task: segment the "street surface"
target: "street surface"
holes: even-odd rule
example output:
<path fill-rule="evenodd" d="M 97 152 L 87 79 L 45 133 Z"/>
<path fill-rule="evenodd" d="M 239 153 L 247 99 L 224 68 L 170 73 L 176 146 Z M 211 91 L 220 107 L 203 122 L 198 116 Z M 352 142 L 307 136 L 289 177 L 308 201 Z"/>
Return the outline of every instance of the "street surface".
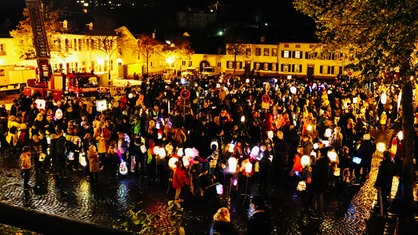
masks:
<path fill-rule="evenodd" d="M 18 156 L 14 154 L 2 154 L 0 164 L 0 196 L 1 202 L 42 212 L 106 226 L 115 226 L 126 220 L 127 210 L 132 209 L 144 209 L 150 212 L 157 212 L 160 216 L 156 222 L 157 226 L 170 228 L 169 220 L 165 216 L 165 209 L 168 201 L 174 199 L 174 190 L 168 187 L 168 182 L 149 181 L 136 175 L 116 176 L 110 171 L 105 169 L 100 172 L 100 181 L 96 184 L 89 182 L 88 177 L 82 171 L 72 172 L 68 179 L 58 179 L 48 173 L 40 180 L 36 181 L 35 176 L 31 175 L 31 190 L 24 190 L 19 172 L 18 161 Z M 331 188 L 325 196 L 326 207 L 324 216 L 321 220 L 311 218 L 309 214 L 304 212 L 299 194 L 295 189 L 295 182 L 289 177 L 284 178 L 281 184 L 273 187 L 267 199 L 273 218 L 274 234 L 392 234 L 394 229 L 394 218 L 389 218 L 385 220 L 372 220 L 373 206 L 376 194 L 373 186 L 377 173 L 377 167 L 381 159 L 379 155 L 375 155 L 370 177 L 362 186 L 348 184 L 340 187 Z M 185 210 L 183 222 L 187 235 L 197 235 L 208 234 L 213 215 L 217 208 L 205 206 L 203 202 L 186 193 L 183 204 Z M 231 218 L 240 232 L 244 232 L 248 218 L 249 196 L 237 195 L 231 199 Z M 251 194 L 257 192 L 257 185 L 250 182 L 247 194 Z M 221 201 L 221 205 L 226 205 L 225 201 Z"/>

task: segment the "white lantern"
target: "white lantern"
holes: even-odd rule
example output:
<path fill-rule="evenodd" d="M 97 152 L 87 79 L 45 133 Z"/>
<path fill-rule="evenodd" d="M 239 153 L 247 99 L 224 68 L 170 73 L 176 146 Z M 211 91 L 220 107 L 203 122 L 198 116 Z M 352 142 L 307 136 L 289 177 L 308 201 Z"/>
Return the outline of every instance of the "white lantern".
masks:
<path fill-rule="evenodd" d="M 274 136 L 273 130 L 272 132 L 271 130 L 267 132 L 267 135 L 270 140 L 272 140 Z"/>
<path fill-rule="evenodd" d="M 188 168 L 186 167 L 188 167 L 190 162 L 190 158 L 185 156 L 185 157 L 182 158 L 183 163 L 184 167 Z"/>
<path fill-rule="evenodd" d="M 232 174 L 236 172 L 237 168 L 237 159 L 234 157 L 230 157 L 228 160 L 228 165 L 229 173 L 233 173 Z"/>
<path fill-rule="evenodd" d="M 242 118 L 240 119 L 242 123 L 246 123 L 245 122 L 246 119 L 244 115 L 240 117 Z"/>
<path fill-rule="evenodd" d="M 296 94 L 297 92 L 297 88 L 293 86 L 290 87 L 290 91 L 292 94 Z"/>
<path fill-rule="evenodd" d="M 255 157 L 256 156 L 258 155 L 260 150 L 258 146 L 254 146 L 251 151 L 251 155 Z"/>
<path fill-rule="evenodd" d="M 55 113 L 55 117 L 57 120 L 61 120 L 63 116 L 63 114 L 62 110 L 58 108 Z"/>
<path fill-rule="evenodd" d="M 252 163 L 248 161 L 245 165 L 245 172 L 248 174 L 250 174 L 252 171 L 253 164 Z"/>
<path fill-rule="evenodd" d="M 179 159 L 175 157 L 171 157 L 168 162 L 168 164 L 171 169 L 175 169 L 176 167 L 176 163 L 178 160 Z"/>
<path fill-rule="evenodd" d="M 387 100 L 387 96 L 385 91 L 384 91 L 381 96 L 381 100 L 380 101 L 383 105 L 386 104 Z"/>
<path fill-rule="evenodd" d="M 86 167 L 87 165 L 86 156 L 85 158 L 85 153 L 83 152 L 82 151 L 79 155 L 79 162 L 81 166 Z"/>
<path fill-rule="evenodd" d="M 383 142 L 380 142 L 376 143 L 376 148 L 378 152 L 383 153 L 386 149 L 386 144 Z"/>
<path fill-rule="evenodd" d="M 332 129 L 331 128 L 327 128 L 325 131 L 325 132 L 324 136 L 328 138 L 331 137 L 332 133 Z"/>
<path fill-rule="evenodd" d="M 310 165 L 310 157 L 307 155 L 303 155 L 301 158 L 301 164 L 303 168 L 309 165 Z"/>
<path fill-rule="evenodd" d="M 177 152 L 177 156 L 180 157 L 182 157 L 184 153 L 183 148 L 178 148 Z"/>
<path fill-rule="evenodd" d="M 336 162 L 337 160 L 337 152 L 336 154 L 335 150 L 329 150 L 327 153 L 327 155 L 331 162 Z"/>
<path fill-rule="evenodd" d="M 193 154 L 194 156 L 193 149 L 191 148 L 186 148 L 184 151 L 185 156 L 188 157 L 194 157 Z"/>
<path fill-rule="evenodd" d="M 145 145 L 141 145 L 140 148 L 140 149 L 143 154 L 147 152 L 147 149 Z"/>
<path fill-rule="evenodd" d="M 397 136 L 399 140 L 403 140 L 403 138 L 404 136 L 402 131 L 399 131 L 397 135 Z"/>

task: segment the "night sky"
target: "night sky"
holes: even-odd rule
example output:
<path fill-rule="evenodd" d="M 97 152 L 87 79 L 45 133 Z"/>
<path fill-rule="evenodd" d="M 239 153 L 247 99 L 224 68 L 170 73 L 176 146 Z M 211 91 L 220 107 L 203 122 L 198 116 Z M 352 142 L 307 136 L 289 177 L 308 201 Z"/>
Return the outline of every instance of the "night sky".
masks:
<path fill-rule="evenodd" d="M 237 22 L 246 21 L 253 25 L 256 20 L 259 24 L 255 32 L 263 34 L 269 39 L 275 41 L 286 41 L 311 42 L 316 41 L 314 34 L 315 26 L 311 19 L 295 11 L 292 6 L 292 0 L 280 0 L 273 2 L 270 0 L 225 0 L 221 1 L 225 6 L 221 21 L 218 21 L 212 28 L 197 32 L 202 35 L 209 35 L 214 33 L 216 29 L 227 26 L 233 22 Z M 175 24 L 175 11 L 193 8 L 204 5 L 211 0 L 172 0 L 168 1 L 162 0 L 137 0 L 136 3 L 147 2 L 156 2 L 157 8 L 141 8 L 127 7 L 116 10 L 96 10 L 93 13 L 113 18 L 115 27 L 126 26 L 135 34 L 144 33 L 149 33 L 153 31 L 169 34 L 181 33 L 185 29 L 178 29 Z M 9 18 L 11 22 L 11 27 L 14 27 L 22 17 L 22 12 L 25 5 L 25 0 L 1 0 L 0 15 L 0 23 L 2 23 L 3 35 L 5 30 L 4 19 Z M 60 0 L 55 3 L 64 4 L 75 1 L 71 0 Z M 251 30 L 245 29 L 244 32 L 254 32 Z"/>

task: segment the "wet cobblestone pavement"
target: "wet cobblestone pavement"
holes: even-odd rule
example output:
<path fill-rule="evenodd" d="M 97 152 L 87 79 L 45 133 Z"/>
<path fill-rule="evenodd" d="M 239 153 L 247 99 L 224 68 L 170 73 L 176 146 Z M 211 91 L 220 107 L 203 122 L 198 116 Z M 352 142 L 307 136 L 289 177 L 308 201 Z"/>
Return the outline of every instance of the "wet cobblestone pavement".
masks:
<path fill-rule="evenodd" d="M 93 185 L 82 172 L 75 172 L 67 179 L 57 179 L 47 173 L 41 181 L 44 185 L 35 184 L 36 179 L 33 174 L 31 179 L 32 189 L 24 190 L 17 163 L 17 156 L 12 155 L 2 155 L 0 163 L 0 202 L 26 208 L 45 213 L 106 226 L 114 226 L 119 221 L 125 221 L 128 209 L 143 209 L 159 214 L 156 226 L 165 227 L 169 230 L 170 224 L 165 214 L 165 209 L 168 201 L 174 197 L 174 190 L 167 190 L 167 182 L 146 182 L 135 175 L 116 177 L 105 169 L 101 174 L 101 179 L 99 183 Z M 284 180 L 282 184 L 274 188 L 266 199 L 271 210 L 273 218 L 274 234 L 393 234 L 393 218 L 389 218 L 378 224 L 370 224 L 376 192 L 373 186 L 377 173 L 377 167 L 381 159 L 379 155 L 375 155 L 373 161 L 369 179 L 363 185 L 357 186 L 349 184 L 331 189 L 325 196 L 326 207 L 324 217 L 320 220 L 312 219 L 308 213 L 304 213 L 301 200 L 293 182 L 289 179 Z M 190 195 L 186 195 L 183 205 L 185 211 L 183 221 L 187 235 L 199 235 L 208 234 L 213 213 L 217 210 L 217 206 L 209 206 L 195 199 Z M 240 232 L 245 232 L 249 203 L 249 197 L 239 195 L 231 199 L 231 218 Z M 257 187 L 249 187 L 248 193 L 255 191 Z M 226 205 L 223 201 L 218 205 Z"/>

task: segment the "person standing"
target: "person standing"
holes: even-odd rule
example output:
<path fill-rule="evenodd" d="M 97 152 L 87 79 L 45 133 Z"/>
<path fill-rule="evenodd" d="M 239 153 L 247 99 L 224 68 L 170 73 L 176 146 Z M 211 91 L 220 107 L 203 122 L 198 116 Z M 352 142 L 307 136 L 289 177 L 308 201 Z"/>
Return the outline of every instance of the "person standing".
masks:
<path fill-rule="evenodd" d="M 88 149 L 87 156 L 87 157 L 89 161 L 90 179 L 91 182 L 98 182 L 99 180 L 100 161 L 98 153 L 95 145 L 90 145 Z"/>
<path fill-rule="evenodd" d="M 330 164 L 329 158 L 326 155 L 326 151 L 325 153 L 317 159 L 315 166 L 312 171 L 312 175 L 311 190 L 314 194 L 314 207 L 315 211 L 311 217 L 313 219 L 318 219 L 323 216 L 324 208 L 324 194 L 328 187 L 329 178 Z"/>
<path fill-rule="evenodd" d="M 265 205 L 264 198 L 261 196 L 255 196 L 251 199 L 251 203 L 250 205 L 251 207 L 254 211 L 249 220 L 247 224 L 247 229 L 245 233 L 245 235 L 267 235 L 271 234 L 272 221 L 270 213 L 268 210 L 267 206 Z"/>
<path fill-rule="evenodd" d="M 51 143 L 52 152 L 54 153 L 53 157 L 55 157 L 56 167 L 57 173 L 59 178 L 65 178 L 67 177 L 66 170 L 66 165 L 67 159 L 66 152 L 66 140 L 64 136 L 63 135 L 63 129 L 58 129 L 57 132 L 56 138 L 53 143 Z"/>
<path fill-rule="evenodd" d="M 229 211 L 227 207 L 222 207 L 217 210 L 213 217 L 213 221 L 210 230 L 210 235 L 220 234 L 221 235 L 238 235 L 238 233 L 231 221 Z"/>
<path fill-rule="evenodd" d="M 30 176 L 32 165 L 31 159 L 32 157 L 31 150 L 29 146 L 24 146 L 22 150 L 22 152 L 20 156 L 21 170 L 21 174 L 23 178 L 23 182 L 24 188 L 29 188 L 29 184 Z"/>
<path fill-rule="evenodd" d="M 380 216 L 384 216 L 387 213 L 390 202 L 390 197 L 392 185 L 393 177 L 395 174 L 395 166 L 392 161 L 390 152 L 387 150 L 383 152 L 383 159 L 380 163 L 376 180 L 374 186 L 377 190 L 378 196 L 378 202 L 377 207 L 380 208 Z"/>
<path fill-rule="evenodd" d="M 180 160 L 175 163 L 176 167 L 174 170 L 172 182 L 172 185 L 175 190 L 175 196 L 174 200 L 177 202 L 183 202 L 184 200 L 180 198 L 181 190 L 187 183 L 185 182 L 188 182 L 188 179 L 186 171 L 181 161 Z"/>

